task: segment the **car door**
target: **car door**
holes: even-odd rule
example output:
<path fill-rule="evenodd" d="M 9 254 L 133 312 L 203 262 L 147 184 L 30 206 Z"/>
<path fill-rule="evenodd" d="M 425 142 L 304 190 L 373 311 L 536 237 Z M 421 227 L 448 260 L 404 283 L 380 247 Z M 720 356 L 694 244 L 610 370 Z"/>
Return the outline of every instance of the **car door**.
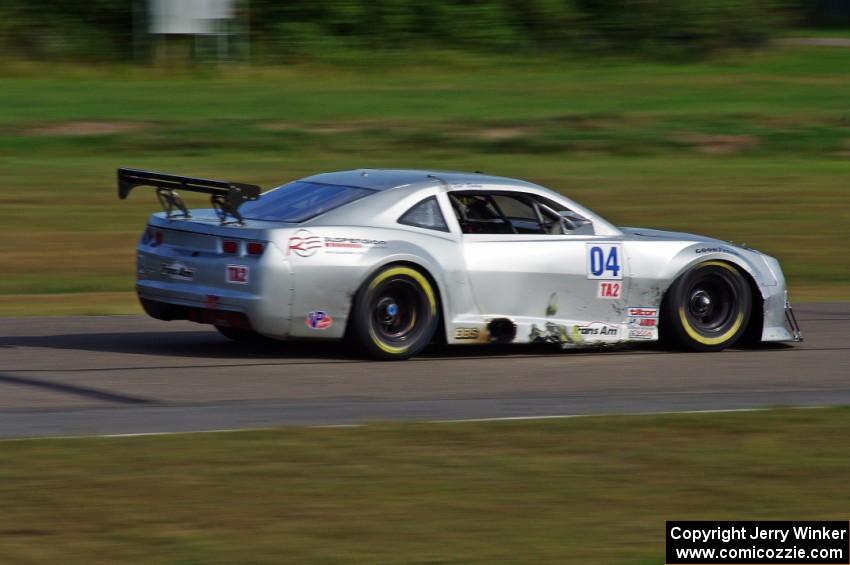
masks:
<path fill-rule="evenodd" d="M 548 322 L 568 325 L 573 332 L 615 332 L 611 329 L 602 330 L 600 326 L 621 321 L 628 279 L 622 244 L 616 237 L 594 235 L 592 226 L 573 216 L 573 230 L 564 226 L 556 227 L 557 215 L 568 211 L 555 209 L 558 205 L 531 193 L 509 192 L 466 191 L 452 194 L 453 206 L 463 233 L 462 246 L 471 287 L 480 312 L 487 317 L 507 317 L 518 323 L 544 325 Z"/>

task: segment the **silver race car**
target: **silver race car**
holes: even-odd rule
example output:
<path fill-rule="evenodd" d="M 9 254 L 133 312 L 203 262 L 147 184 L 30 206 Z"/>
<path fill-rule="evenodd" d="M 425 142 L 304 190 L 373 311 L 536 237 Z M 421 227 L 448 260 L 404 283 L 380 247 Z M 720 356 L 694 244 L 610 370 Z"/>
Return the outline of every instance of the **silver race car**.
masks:
<path fill-rule="evenodd" d="M 776 259 L 749 248 L 702 236 L 638 228 L 617 227 L 562 195 L 532 183 L 476 173 L 367 169 L 317 174 L 262 193 L 257 186 L 127 169 L 118 169 L 119 196 L 124 199 L 135 186 L 153 187 L 164 210 L 151 216 L 137 248 L 137 292 L 147 314 L 161 320 L 190 320 L 214 325 L 224 336 L 241 342 L 264 339 L 351 339 L 369 355 L 387 360 L 412 357 L 437 337 L 451 344 L 554 343 L 564 348 L 610 346 L 627 342 L 666 341 L 674 346 L 699 351 L 717 351 L 739 342 L 799 341 L 802 337 L 788 301 L 783 273 Z M 188 210 L 177 190 L 207 193 L 211 196 L 211 209 Z"/>

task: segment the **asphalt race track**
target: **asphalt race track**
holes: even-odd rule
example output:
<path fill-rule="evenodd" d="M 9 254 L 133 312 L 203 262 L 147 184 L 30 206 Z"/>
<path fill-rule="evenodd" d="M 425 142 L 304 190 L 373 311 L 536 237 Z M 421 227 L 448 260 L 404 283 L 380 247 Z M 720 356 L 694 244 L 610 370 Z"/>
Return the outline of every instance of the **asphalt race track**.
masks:
<path fill-rule="evenodd" d="M 270 427 L 280 425 L 331 425 L 396 420 L 445 420 L 591 414 L 737 409 L 777 406 L 850 405 L 850 303 L 801 305 L 796 310 L 806 339 L 805 343 L 730 350 L 711 354 L 677 353 L 654 347 L 638 347 L 602 352 L 564 352 L 547 347 L 438 347 L 408 362 L 374 362 L 357 358 L 342 345 L 322 343 L 286 343 L 251 347 L 229 342 L 210 327 L 186 322 L 161 322 L 139 316 L 0 319 L 0 436 L 12 437 L 150 433 Z"/>

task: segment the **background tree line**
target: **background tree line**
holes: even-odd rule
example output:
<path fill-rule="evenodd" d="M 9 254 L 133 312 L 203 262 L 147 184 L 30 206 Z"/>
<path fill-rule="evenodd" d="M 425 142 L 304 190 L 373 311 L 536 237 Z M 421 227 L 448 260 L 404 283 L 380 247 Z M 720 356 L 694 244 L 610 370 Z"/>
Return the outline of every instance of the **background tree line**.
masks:
<path fill-rule="evenodd" d="M 457 49 L 484 52 L 562 52 L 623 53 L 641 56 L 697 58 L 721 49 L 754 47 L 789 27 L 850 22 L 850 3 L 846 0 L 552 0 L 287 0 L 252 0 L 243 4 L 250 22 L 250 45 L 255 58 L 273 63 L 342 50 L 399 50 L 428 48 Z M 140 57 L 137 29 L 146 22 L 146 0 L 89 0 L 80 3 L 63 0 L 1 0 L 0 5 L 0 47 L 4 56 L 41 60 L 123 61 Z"/>

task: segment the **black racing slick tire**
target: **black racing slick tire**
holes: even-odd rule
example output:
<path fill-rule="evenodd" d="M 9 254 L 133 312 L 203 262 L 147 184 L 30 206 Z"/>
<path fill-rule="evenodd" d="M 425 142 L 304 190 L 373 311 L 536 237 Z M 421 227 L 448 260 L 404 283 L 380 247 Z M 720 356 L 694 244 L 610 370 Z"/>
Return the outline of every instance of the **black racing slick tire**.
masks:
<path fill-rule="evenodd" d="M 437 296 L 433 285 L 425 275 L 412 267 L 401 265 L 391 265 L 377 272 L 365 282 L 355 297 L 350 328 L 354 342 L 369 356 L 385 360 L 401 360 L 416 355 L 430 343 L 439 325 L 439 312 Z"/>
<path fill-rule="evenodd" d="M 752 305 L 752 297 L 749 283 L 742 273 L 731 264 L 719 261 L 707 261 L 696 265 L 677 279 L 669 289 L 662 305 L 660 328 L 662 339 L 675 347 L 693 351 L 719 351 L 734 344 L 744 334 L 749 322 Z"/>

